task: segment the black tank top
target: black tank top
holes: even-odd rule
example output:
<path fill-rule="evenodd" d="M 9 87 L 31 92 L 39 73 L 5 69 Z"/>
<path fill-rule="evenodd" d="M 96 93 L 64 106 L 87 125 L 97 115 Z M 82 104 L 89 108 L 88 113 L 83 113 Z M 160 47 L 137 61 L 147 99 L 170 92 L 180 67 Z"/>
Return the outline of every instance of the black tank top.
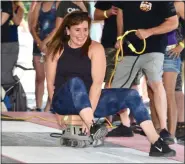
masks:
<path fill-rule="evenodd" d="M 78 77 L 82 79 L 85 85 L 88 93 L 92 84 L 91 69 L 91 61 L 88 56 L 83 55 L 81 50 L 83 49 L 79 48 L 74 49 L 70 47 L 69 46 L 68 44 L 64 44 L 64 50 L 61 56 L 58 61 L 56 73 L 55 82 L 55 89 L 54 93 L 56 93 L 60 87 L 61 87 L 70 79 L 74 77 Z"/>

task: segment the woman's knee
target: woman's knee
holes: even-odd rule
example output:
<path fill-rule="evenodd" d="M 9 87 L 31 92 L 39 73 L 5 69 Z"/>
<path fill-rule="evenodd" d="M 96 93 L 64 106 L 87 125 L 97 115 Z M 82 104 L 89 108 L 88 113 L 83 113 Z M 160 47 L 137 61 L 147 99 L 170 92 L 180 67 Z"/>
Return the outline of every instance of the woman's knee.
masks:
<path fill-rule="evenodd" d="M 35 80 L 36 84 L 39 84 L 44 83 L 45 79 L 45 75 L 36 75 L 36 79 Z"/>
<path fill-rule="evenodd" d="M 167 98 L 170 99 L 175 98 L 175 88 L 165 88 Z"/>

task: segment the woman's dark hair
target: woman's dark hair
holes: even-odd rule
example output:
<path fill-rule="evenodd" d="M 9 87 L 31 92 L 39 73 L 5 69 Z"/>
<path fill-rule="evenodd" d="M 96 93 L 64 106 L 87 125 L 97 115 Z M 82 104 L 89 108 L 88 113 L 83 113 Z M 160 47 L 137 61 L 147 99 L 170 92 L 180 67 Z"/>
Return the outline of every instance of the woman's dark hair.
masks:
<path fill-rule="evenodd" d="M 86 21 L 88 22 L 89 29 L 90 29 L 91 21 L 90 17 L 89 17 L 87 12 L 77 11 L 75 11 L 65 16 L 63 21 L 59 28 L 53 37 L 51 41 L 47 44 L 48 48 L 48 55 L 52 55 L 52 59 L 54 59 L 54 58 L 57 53 L 62 51 L 65 43 L 66 43 L 69 41 L 70 37 L 67 33 L 66 28 L 70 29 L 71 26 L 78 25 L 83 22 Z M 83 55 L 88 55 L 88 50 L 91 43 L 91 39 L 89 34 L 88 37 L 86 41 L 82 47 L 82 51 Z"/>

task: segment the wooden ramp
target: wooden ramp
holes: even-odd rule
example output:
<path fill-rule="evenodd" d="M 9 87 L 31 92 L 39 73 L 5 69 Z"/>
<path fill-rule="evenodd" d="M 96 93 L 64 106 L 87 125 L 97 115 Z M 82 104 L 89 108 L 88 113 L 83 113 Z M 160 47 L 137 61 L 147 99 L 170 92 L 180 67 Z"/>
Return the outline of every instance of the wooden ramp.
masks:
<path fill-rule="evenodd" d="M 34 123 L 41 125 L 42 125 L 54 128 L 61 129 L 61 128 L 57 122 L 56 115 L 51 113 L 41 112 L 2 112 L 2 119 L 7 120 L 22 120 Z M 79 116 L 75 115 L 69 115 L 67 116 L 61 116 L 63 123 L 70 125 L 81 125 L 82 123 L 81 118 Z M 11 119 L 7 118 L 7 116 L 12 118 Z"/>

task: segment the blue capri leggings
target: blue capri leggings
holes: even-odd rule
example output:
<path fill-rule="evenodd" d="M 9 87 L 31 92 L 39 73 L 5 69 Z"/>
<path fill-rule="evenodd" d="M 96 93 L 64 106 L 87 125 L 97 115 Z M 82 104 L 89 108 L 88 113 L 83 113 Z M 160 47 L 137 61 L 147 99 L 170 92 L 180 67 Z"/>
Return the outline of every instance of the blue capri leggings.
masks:
<path fill-rule="evenodd" d="M 123 88 L 122 89 L 118 88 L 114 88 L 112 89 L 103 89 L 96 109 L 94 115 L 94 117 L 98 118 L 116 114 L 126 108 L 129 108 L 131 112 L 136 120 L 138 124 L 142 123 L 143 121 L 150 120 L 150 118 L 149 114 L 142 101 L 137 91 L 136 90 Z M 83 81 L 80 78 L 76 77 L 69 80 L 55 93 L 53 97 L 52 106 L 55 112 L 61 115 L 79 115 L 80 111 L 85 108 L 90 107 L 91 107 L 91 102 L 90 104 L 89 96 Z"/>

